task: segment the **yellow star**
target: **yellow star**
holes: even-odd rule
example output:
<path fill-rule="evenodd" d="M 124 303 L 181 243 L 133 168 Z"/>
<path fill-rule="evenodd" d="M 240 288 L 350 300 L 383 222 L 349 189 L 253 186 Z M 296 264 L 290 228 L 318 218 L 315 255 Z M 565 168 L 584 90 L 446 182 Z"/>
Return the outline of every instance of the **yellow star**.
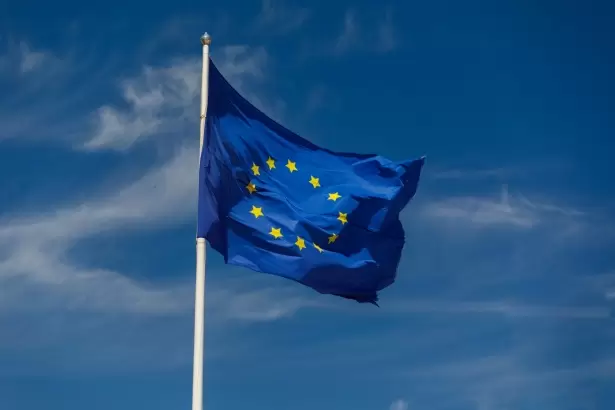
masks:
<path fill-rule="evenodd" d="M 254 162 L 253 165 L 251 168 L 252 171 L 254 175 L 258 176 L 259 174 L 260 176 L 259 166 L 257 166 Z"/>
<path fill-rule="evenodd" d="M 297 237 L 297 242 L 296 240 L 295 245 L 301 250 L 305 248 L 305 242 L 303 238 L 299 237 Z"/>
<path fill-rule="evenodd" d="M 262 211 L 262 207 L 257 207 L 253 205 L 252 208 L 253 209 L 249 212 L 252 214 L 257 218 L 264 215 Z"/>
<path fill-rule="evenodd" d="M 337 234 L 332 234 L 328 239 L 328 243 L 331 244 L 335 242 L 337 240 L 338 236 Z"/>
<path fill-rule="evenodd" d="M 250 194 L 256 192 L 256 187 L 254 183 L 250 182 L 246 187 Z"/>
<path fill-rule="evenodd" d="M 271 231 L 269 234 L 271 235 L 276 239 L 280 238 L 284 235 L 281 234 L 281 228 L 273 228 L 272 226 Z"/>
<path fill-rule="evenodd" d="M 338 200 L 342 196 L 337 192 L 333 193 L 329 193 L 328 196 L 328 200 L 334 201 L 334 202 Z"/>
<path fill-rule="evenodd" d="M 275 160 L 270 157 L 269 157 L 267 161 L 266 162 L 269 167 L 270 170 L 275 168 Z"/>
<path fill-rule="evenodd" d="M 339 215 L 337 219 L 343 224 L 347 223 L 347 213 L 345 213 L 339 212 Z"/>
<path fill-rule="evenodd" d="M 323 249 L 321 247 L 314 243 L 313 245 L 315 249 L 317 249 L 321 254 L 323 251 Z"/>
<path fill-rule="evenodd" d="M 289 170 L 291 173 L 298 170 L 296 166 L 296 162 L 293 162 L 289 160 L 288 161 L 286 165 L 286 166 Z"/>
<path fill-rule="evenodd" d="M 319 178 L 315 178 L 314 176 L 311 176 L 309 183 L 315 188 L 320 187 Z"/>

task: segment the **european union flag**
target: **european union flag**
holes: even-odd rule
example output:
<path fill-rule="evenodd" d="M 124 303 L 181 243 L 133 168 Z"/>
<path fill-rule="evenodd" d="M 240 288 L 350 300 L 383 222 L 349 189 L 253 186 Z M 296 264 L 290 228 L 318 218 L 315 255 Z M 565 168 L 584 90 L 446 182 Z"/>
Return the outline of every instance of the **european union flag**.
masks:
<path fill-rule="evenodd" d="M 397 163 L 380 156 L 333 152 L 310 143 L 269 118 L 243 98 L 223 77 L 210 60 L 208 104 L 205 139 L 200 164 L 200 173 L 197 236 L 208 240 L 212 248 L 224 256 L 226 263 L 247 267 L 253 270 L 288 278 L 308 286 L 321 293 L 335 295 L 363 302 L 377 303 L 377 292 L 393 283 L 404 244 L 404 232 L 398 215 L 415 194 L 424 158 Z"/>

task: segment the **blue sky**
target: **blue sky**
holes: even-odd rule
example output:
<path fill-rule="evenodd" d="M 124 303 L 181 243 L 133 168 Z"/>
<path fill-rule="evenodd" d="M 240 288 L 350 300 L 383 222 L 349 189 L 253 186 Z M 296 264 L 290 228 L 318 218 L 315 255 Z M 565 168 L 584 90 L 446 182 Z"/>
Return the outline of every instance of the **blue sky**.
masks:
<path fill-rule="evenodd" d="M 403 214 L 407 243 L 396 283 L 381 294 L 381 309 L 322 295 L 285 280 L 223 265 L 220 257 L 210 252 L 207 277 L 205 404 L 207 409 L 362 409 L 379 410 L 606 409 L 615 406 L 615 324 L 611 315 L 615 304 L 615 194 L 613 190 L 615 59 L 612 47 L 614 7 L 606 2 L 369 1 L 299 1 L 151 2 L 143 6 L 110 0 L 100 10 L 81 2 L 14 2 L 0 13 L 0 353 L 0 408 L 9 410 L 52 409 L 152 409 L 189 408 L 191 393 L 194 251 L 201 32 L 213 35 L 212 58 L 231 83 L 257 106 L 303 136 L 330 149 L 381 154 L 396 160 L 426 154 L 427 162 L 417 196 Z"/>

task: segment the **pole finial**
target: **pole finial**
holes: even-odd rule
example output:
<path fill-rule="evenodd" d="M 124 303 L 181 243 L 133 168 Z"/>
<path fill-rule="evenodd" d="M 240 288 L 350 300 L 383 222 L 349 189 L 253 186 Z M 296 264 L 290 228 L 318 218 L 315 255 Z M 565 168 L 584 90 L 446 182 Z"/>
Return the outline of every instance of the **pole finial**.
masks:
<path fill-rule="evenodd" d="M 200 40 L 203 46 L 207 45 L 208 47 L 211 43 L 211 37 L 206 31 L 200 38 Z"/>

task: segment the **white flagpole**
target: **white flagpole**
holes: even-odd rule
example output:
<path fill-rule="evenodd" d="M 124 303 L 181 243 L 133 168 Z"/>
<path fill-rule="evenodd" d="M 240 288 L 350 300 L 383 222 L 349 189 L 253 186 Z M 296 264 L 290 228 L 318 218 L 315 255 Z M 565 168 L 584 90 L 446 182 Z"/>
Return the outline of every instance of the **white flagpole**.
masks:
<path fill-rule="evenodd" d="M 205 238 L 197 238 L 196 243 L 196 279 L 195 302 L 194 345 L 192 410 L 202 410 L 203 406 L 203 372 L 204 350 L 204 314 L 206 251 L 206 243 Z M 211 37 L 206 33 L 200 37 L 202 48 L 202 72 L 201 95 L 200 118 L 200 138 L 199 159 L 203 148 L 208 97 L 209 48 L 211 41 Z"/>

